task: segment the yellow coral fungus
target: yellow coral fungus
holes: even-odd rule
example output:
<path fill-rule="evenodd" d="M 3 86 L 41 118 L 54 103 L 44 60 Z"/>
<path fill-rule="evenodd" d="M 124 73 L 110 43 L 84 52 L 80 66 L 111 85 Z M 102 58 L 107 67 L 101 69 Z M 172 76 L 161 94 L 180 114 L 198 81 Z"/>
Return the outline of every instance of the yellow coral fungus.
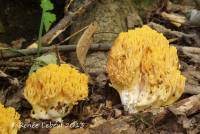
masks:
<path fill-rule="evenodd" d="M 0 105 L 0 134 L 17 134 L 17 133 L 20 128 L 20 123 L 21 123 L 19 119 L 20 117 L 20 116 L 15 110 L 15 109 L 10 107 L 6 108 L 1 104 Z"/>
<path fill-rule="evenodd" d="M 87 75 L 81 73 L 67 64 L 61 64 L 60 66 L 55 64 L 50 64 L 40 69 L 39 69 L 28 77 L 24 91 L 24 95 L 28 102 L 32 105 L 33 109 L 31 116 L 34 118 L 39 119 L 49 119 L 61 121 L 63 117 L 69 113 L 73 106 L 74 105 L 80 100 L 84 100 L 88 95 L 88 79 Z"/>
<path fill-rule="evenodd" d="M 158 107 L 172 104 L 174 102 L 180 97 L 184 90 L 185 82 L 185 77 L 180 74 L 178 59 L 176 47 L 169 45 L 169 41 L 161 34 L 153 30 L 149 27 L 145 25 L 141 28 L 137 28 L 134 30 L 130 30 L 126 32 L 121 33 L 115 41 L 109 53 L 108 61 L 107 66 L 107 71 L 113 87 L 119 92 L 121 99 L 122 103 L 127 111 L 131 113 L 139 111 L 151 107 Z"/>

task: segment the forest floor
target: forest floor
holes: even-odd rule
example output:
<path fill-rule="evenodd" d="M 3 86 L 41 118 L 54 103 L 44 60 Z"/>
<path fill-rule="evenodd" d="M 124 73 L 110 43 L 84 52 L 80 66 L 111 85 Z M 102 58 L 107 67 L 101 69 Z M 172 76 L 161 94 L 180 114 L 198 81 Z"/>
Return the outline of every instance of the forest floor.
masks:
<path fill-rule="evenodd" d="M 31 0 L 0 0 L 0 102 L 6 106 L 13 106 L 21 115 L 22 126 L 19 134 L 81 134 L 134 134 L 132 133 L 140 134 L 159 133 L 166 134 L 171 133 L 176 134 L 181 133 L 195 134 L 200 133 L 200 47 L 200 9 L 200 2 L 197 0 L 182 0 L 171 3 L 167 0 L 163 0 L 163 2 L 147 8 L 138 5 L 139 14 L 143 23 L 148 25 L 159 32 L 163 33 L 170 41 L 170 43 L 177 47 L 182 73 L 187 78 L 185 92 L 178 102 L 171 106 L 159 109 L 156 113 L 151 111 L 134 114 L 129 114 L 125 112 L 121 104 L 119 95 L 113 88 L 109 86 L 109 81 L 104 82 L 103 88 L 93 83 L 89 84 L 89 96 L 87 100 L 82 101 L 74 107 L 71 113 L 64 118 L 62 123 L 46 120 L 36 120 L 31 118 L 30 114 L 32 107 L 25 99 L 23 95 L 23 89 L 31 67 L 36 57 L 36 51 L 32 49 L 30 54 L 27 46 L 37 41 L 41 10 L 39 6 L 39 1 Z M 65 0 L 54 0 L 55 8 L 53 12 L 57 15 L 57 20 L 52 27 L 57 26 L 61 19 L 65 16 L 64 12 Z M 68 63 L 74 59 L 69 59 L 65 53 L 71 51 L 75 51 L 74 46 L 70 49 L 63 45 L 65 49 L 59 48 L 59 54 L 63 61 Z M 69 37 L 72 33 L 70 33 L 70 27 L 67 27 L 63 34 L 61 34 L 53 41 L 57 43 L 62 42 L 63 38 Z M 2 49 L 7 47 L 23 51 L 27 54 L 15 53 Z M 46 50 L 55 51 L 55 46 Z M 103 48 L 102 51 L 108 51 L 109 47 Z M 134 19 L 130 17 L 128 22 Z M 99 49 L 94 47 L 91 50 Z M 127 23 L 132 26 L 133 24 Z"/>

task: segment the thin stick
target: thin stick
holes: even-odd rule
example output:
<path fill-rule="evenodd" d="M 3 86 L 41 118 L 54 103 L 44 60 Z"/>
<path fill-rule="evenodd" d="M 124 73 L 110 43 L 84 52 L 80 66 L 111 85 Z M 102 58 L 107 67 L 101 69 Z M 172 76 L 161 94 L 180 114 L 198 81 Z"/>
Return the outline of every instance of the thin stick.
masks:
<path fill-rule="evenodd" d="M 75 36 L 89 27 L 89 25 L 87 25 L 87 26 L 72 34 L 65 39 L 59 43 L 58 42 L 59 45 L 62 44 L 70 39 Z"/>
<path fill-rule="evenodd" d="M 74 0 L 70 0 L 69 4 L 66 6 L 65 10 L 67 10 L 67 12 L 70 6 Z"/>
<path fill-rule="evenodd" d="M 0 50 L 0 59 L 3 58 L 8 58 L 20 56 L 29 55 L 35 55 L 37 52 L 37 48 L 28 48 L 26 49 L 21 49 L 16 51 L 18 52 L 14 52 L 7 50 Z M 91 46 L 90 50 L 97 51 L 95 50 L 102 51 L 106 51 L 110 49 L 111 45 L 112 44 L 95 44 L 91 45 Z M 63 46 L 58 46 L 58 51 L 62 52 L 63 51 L 75 51 L 76 49 L 76 45 L 61 45 Z M 49 46 L 51 47 L 45 47 L 41 48 L 41 53 L 45 53 L 46 52 L 51 51 L 56 48 L 53 46 Z"/>
<path fill-rule="evenodd" d="M 28 67 L 32 65 L 34 63 L 29 62 L 31 63 L 23 62 L 16 62 L 4 61 L 0 61 L 0 67 L 17 67 L 15 66 L 22 67 Z"/>

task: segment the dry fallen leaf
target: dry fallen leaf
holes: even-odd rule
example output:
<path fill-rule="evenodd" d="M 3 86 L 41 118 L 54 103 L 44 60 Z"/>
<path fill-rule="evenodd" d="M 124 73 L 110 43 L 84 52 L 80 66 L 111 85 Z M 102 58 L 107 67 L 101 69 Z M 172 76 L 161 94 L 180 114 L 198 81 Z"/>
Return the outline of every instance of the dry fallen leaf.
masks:
<path fill-rule="evenodd" d="M 79 40 L 77 45 L 76 50 L 77 57 L 81 66 L 84 71 L 85 71 L 85 67 L 84 66 L 86 58 L 87 53 L 91 45 L 92 41 L 92 37 L 97 28 L 97 22 L 94 22 L 89 25 L 89 26 L 84 32 Z"/>

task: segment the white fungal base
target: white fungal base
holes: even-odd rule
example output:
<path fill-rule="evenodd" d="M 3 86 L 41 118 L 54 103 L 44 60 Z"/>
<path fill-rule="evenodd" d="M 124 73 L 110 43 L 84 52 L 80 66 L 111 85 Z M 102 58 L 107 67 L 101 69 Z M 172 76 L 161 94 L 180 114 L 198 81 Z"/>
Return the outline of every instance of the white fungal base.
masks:
<path fill-rule="evenodd" d="M 135 107 L 135 106 L 138 101 L 139 95 L 140 95 L 140 91 L 139 86 L 134 86 L 133 88 L 129 89 L 124 89 L 119 92 L 120 98 L 121 98 L 121 102 L 124 107 L 125 111 L 128 111 L 130 113 L 134 113 L 138 112 Z"/>
<path fill-rule="evenodd" d="M 73 105 L 64 105 L 60 107 L 57 106 L 50 108 L 46 110 L 42 108 L 38 107 L 33 108 L 33 110 L 31 114 L 31 117 L 37 119 L 50 120 L 48 119 L 55 121 L 62 122 L 62 118 L 68 114 L 71 110 L 73 107 Z"/>
<path fill-rule="evenodd" d="M 134 86 L 130 89 L 124 89 L 119 91 L 121 92 L 119 92 L 122 104 L 124 107 L 125 111 L 128 111 L 130 113 L 137 113 L 137 112 L 145 109 L 152 106 L 153 104 L 158 98 L 157 94 L 152 94 L 146 90 L 142 90 L 137 84 L 136 86 Z"/>

